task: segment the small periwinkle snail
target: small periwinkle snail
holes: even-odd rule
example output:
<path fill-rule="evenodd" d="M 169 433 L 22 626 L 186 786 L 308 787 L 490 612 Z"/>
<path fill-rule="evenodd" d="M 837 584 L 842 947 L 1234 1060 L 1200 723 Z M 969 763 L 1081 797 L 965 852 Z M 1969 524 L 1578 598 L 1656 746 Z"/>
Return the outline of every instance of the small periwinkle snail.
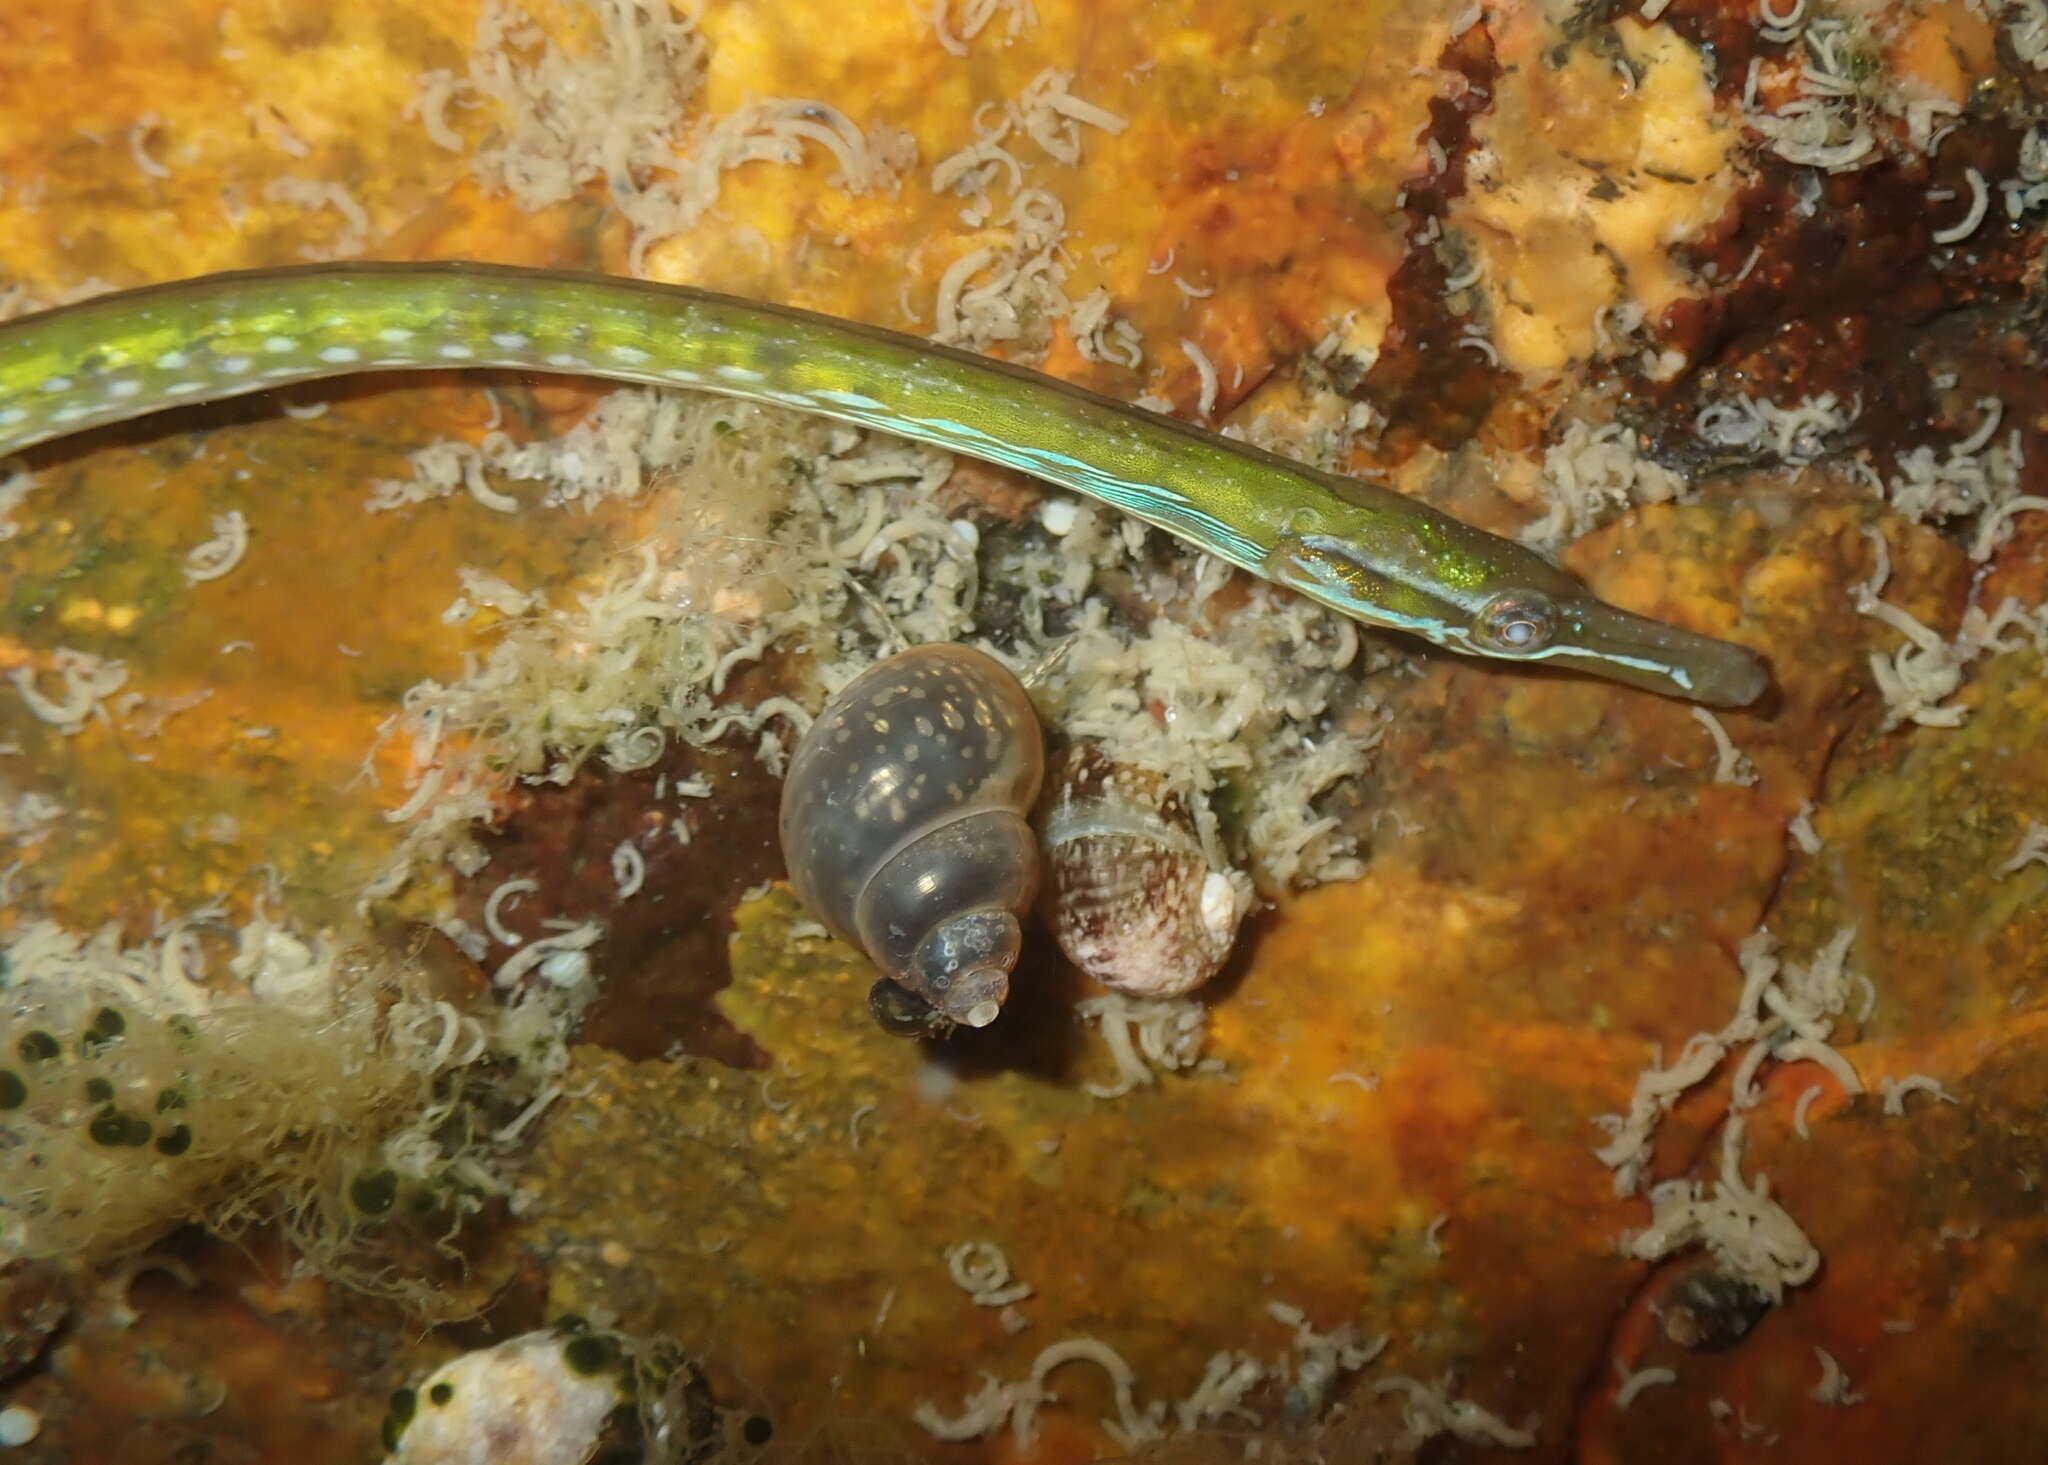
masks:
<path fill-rule="evenodd" d="M 1082 742 L 1057 757 L 1038 816 L 1047 877 L 1041 903 L 1046 921 L 1067 959 L 1093 980 L 1122 993 L 1151 998 L 1182 996 L 1214 978 L 1228 955 L 1251 899 L 1250 882 L 1241 872 L 1213 863 L 1200 839 L 1189 803 L 1195 792 L 1178 789 L 1162 774 L 1112 760 L 1097 744 Z"/>
<path fill-rule="evenodd" d="M 885 975 L 869 998 L 882 1025 L 897 1031 L 990 1024 L 1000 1011 L 1022 943 L 1021 918 L 1031 907 L 1040 874 L 1037 842 L 1026 820 L 1044 775 L 1043 732 L 1019 679 L 989 655 L 957 644 L 930 644 L 903 651 L 866 670 L 829 701 L 801 741 L 788 768 L 780 810 L 780 843 L 799 899 L 834 933 L 860 946 Z"/>

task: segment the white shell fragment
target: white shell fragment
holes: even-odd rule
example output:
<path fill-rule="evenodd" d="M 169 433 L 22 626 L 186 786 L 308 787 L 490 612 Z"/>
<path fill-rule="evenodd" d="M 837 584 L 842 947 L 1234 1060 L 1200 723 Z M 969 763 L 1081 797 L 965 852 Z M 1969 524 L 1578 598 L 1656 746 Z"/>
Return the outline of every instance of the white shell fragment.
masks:
<path fill-rule="evenodd" d="M 466 1353 L 393 1395 L 385 1424 L 386 1465 L 582 1465 L 600 1455 L 626 1450 L 652 1465 L 694 1457 L 715 1427 L 709 1397 L 703 1393 L 701 1375 L 670 1347 L 578 1325 L 525 1334 L 493 1347 Z"/>

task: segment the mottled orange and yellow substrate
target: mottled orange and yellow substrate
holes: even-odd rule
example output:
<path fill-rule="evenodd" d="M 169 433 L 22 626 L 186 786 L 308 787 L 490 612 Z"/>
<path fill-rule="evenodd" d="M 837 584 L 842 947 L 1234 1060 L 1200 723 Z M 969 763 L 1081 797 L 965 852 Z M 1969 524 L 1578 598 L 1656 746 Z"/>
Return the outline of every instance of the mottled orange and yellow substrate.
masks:
<path fill-rule="evenodd" d="M 1081 1088 L 1109 1077 L 1099 1041 L 1071 1022 L 1072 979 L 1028 958 L 1002 1025 L 950 1050 L 952 1076 L 866 1020 L 868 968 L 843 948 L 792 933 L 801 913 L 780 887 L 738 907 L 726 987 L 678 1060 L 645 1033 L 660 1006 L 605 1013 L 520 1175 L 521 1205 L 485 1218 L 464 1300 L 487 1322 L 426 1339 L 384 1307 L 205 1250 L 196 1291 L 148 1273 L 127 1294 L 143 1321 L 117 1329 L 109 1295 L 80 1293 L 76 1328 L 7 1398 L 43 1411 L 36 1461 L 361 1460 L 389 1390 L 456 1349 L 573 1311 L 679 1337 L 733 1407 L 772 1419 L 779 1440 L 882 1438 L 942 1461 L 1082 1461 L 1105 1449 L 1106 1381 L 1084 1365 L 1060 1373 L 1035 1456 L 1010 1439 L 932 1447 L 908 1421 L 919 1400 L 954 1414 L 986 1372 L 1017 1379 L 1045 1344 L 1084 1333 L 1121 1351 L 1147 1399 L 1184 1396 L 1216 1351 L 1283 1352 L 1272 1300 L 1393 1341 L 1343 1397 L 1369 1439 L 1397 1432 L 1376 1376 L 1442 1377 L 1511 1423 L 1539 1420 L 1531 1461 L 2002 1460 L 2048 1431 L 2033 1362 L 2047 1301 L 2048 867 L 2001 874 L 2026 818 L 2048 819 L 2047 697 L 2031 650 L 1983 660 L 1962 692 L 1963 726 L 1884 733 L 1864 654 L 1895 643 L 1851 609 L 1872 523 L 1886 526 L 1895 570 L 1886 598 L 1952 635 L 1973 569 L 1959 547 L 1819 475 L 1721 482 L 1699 503 L 1642 510 L 1574 545 L 1566 562 L 1612 601 L 1757 645 L 1774 664 L 1776 697 L 1722 720 L 1759 780 L 1716 784 L 1712 742 L 1683 705 L 1583 681 L 1429 661 L 1388 706 L 1365 875 L 1281 902 L 1216 994 L 1210 1051 L 1225 1067 L 1099 1102 Z M 158 735 L 55 734 L 0 686 L 9 786 L 51 793 L 74 811 L 11 879 L 16 900 L 82 926 L 248 896 L 268 863 L 299 921 L 340 920 L 394 845 L 406 750 L 387 744 L 354 781 L 403 688 L 488 645 L 488 627 L 442 625 L 455 565 L 563 586 L 636 536 L 631 507 L 534 521 L 456 499 L 370 516 L 360 501 L 415 448 L 497 423 L 538 435 L 579 419 L 593 389 L 457 376 L 311 390 L 309 421 L 238 407 L 49 449 L 0 562 L 0 668 L 43 667 L 57 645 L 120 658 L 163 721 Z M 949 57 L 908 6 L 765 0 L 707 7 L 710 114 L 757 96 L 820 96 L 913 133 L 926 164 L 971 140 L 973 109 L 1056 64 L 1130 129 L 1041 180 L 1066 202 L 1076 299 L 1100 283 L 1144 334 L 1157 375 L 1084 361 L 1056 328 L 1046 364 L 1102 390 L 1195 399 L 1185 336 L 1217 363 L 1226 414 L 1350 314 L 1345 345 L 1395 358 L 1419 337 L 1390 284 L 1415 251 L 1400 191 L 1422 177 L 1454 1 L 1285 11 L 1260 3 L 1037 2 L 1037 28 Z M 461 66 L 475 12 L 467 0 L 121 4 L 15 0 L 0 26 L 0 260 L 39 292 L 283 263 L 328 246 L 346 221 L 263 197 L 281 175 L 344 182 L 367 216 L 372 253 L 619 269 L 627 236 L 596 194 L 535 217 L 488 196 L 402 113 L 422 70 Z M 1638 86 L 1562 112 L 1550 106 L 1613 74 L 1583 56 L 1553 71 L 1536 6 L 1489 14 L 1500 101 L 1475 128 L 1501 186 L 1455 200 L 1451 220 L 1478 240 L 1502 368 L 1479 381 L 1473 446 L 1441 450 L 1416 422 L 1395 423 L 1383 464 L 1401 483 L 1495 529 L 1521 522 L 1483 450 L 1530 454 L 1615 298 L 1683 308 L 1690 283 L 1657 231 L 1747 206 L 1724 158 L 1730 104 L 1671 30 L 1619 23 Z M 1866 1079 L 1932 1073 L 1959 1103 L 1914 1098 L 1901 1118 L 1826 1086 L 1800 1140 L 1789 1115 L 1817 1069 L 1772 1069 L 1744 1153 L 1824 1252 L 1822 1276 L 1728 1352 L 1689 1352 L 1666 1337 L 1657 1307 L 1673 1271 L 1622 1260 L 1616 1239 L 1648 1218 L 1590 1154 L 1647 1061 L 1728 1020 L 1739 986 L 1734 946 L 1762 923 L 1799 959 L 1848 924 L 1879 1000 L 1836 1038 Z M 818 159 L 730 173 L 715 214 L 650 257 L 656 275 L 915 330 L 944 267 L 979 241 L 922 182 L 853 199 Z M 1896 48 L 1937 93 L 1987 54 L 1963 6 L 1933 6 Z M 947 1280 L 945 1249 L 992 1240 L 1032 1289 L 1016 1333 Z M 1681 1102 L 1659 1135 L 1657 1175 L 1712 1174 L 1726 1083 Z M 251 556 L 232 576 L 188 588 L 182 558 L 229 507 L 248 515 Z M 685 990 L 711 960 L 699 931 L 638 955 L 650 992 Z M 1704 178 L 1599 199 L 1569 161 L 1589 149 L 1603 165 Z M 2038 599 L 2044 543 L 2024 519 L 1988 586 Z M 1812 1401 L 1820 1347 L 1867 1401 L 1844 1410 Z M 1677 26 L 1747 25 L 1749 8 L 1676 2 Z M 1678 1373 L 1617 1411 L 1614 1365 Z M 711 856 L 674 874 L 680 905 L 719 885 Z M 1820 852 L 1801 853 L 1785 824 L 1810 799 Z M 578 786 L 579 808 L 612 809 L 618 789 Z"/>

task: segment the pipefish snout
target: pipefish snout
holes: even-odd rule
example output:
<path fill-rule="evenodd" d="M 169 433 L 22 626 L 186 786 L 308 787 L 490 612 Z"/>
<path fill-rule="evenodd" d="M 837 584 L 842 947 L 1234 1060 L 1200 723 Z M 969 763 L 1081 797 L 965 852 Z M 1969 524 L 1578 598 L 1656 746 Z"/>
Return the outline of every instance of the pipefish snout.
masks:
<path fill-rule="evenodd" d="M 1404 630 L 1454 651 L 1506 661 L 1540 661 L 1713 706 L 1740 706 L 1759 695 L 1769 678 L 1751 650 L 1609 607 L 1532 550 L 1473 528 L 1388 488 L 1339 477 L 1025 369 L 865 325 L 683 287 L 619 278 L 468 263 L 365 263 L 235 272 L 112 294 L 0 324 L 0 457 L 63 435 L 176 407 L 356 372 L 463 367 L 527 370 L 696 389 L 809 411 L 1023 471 L 1094 498 L 1368 624 Z"/>

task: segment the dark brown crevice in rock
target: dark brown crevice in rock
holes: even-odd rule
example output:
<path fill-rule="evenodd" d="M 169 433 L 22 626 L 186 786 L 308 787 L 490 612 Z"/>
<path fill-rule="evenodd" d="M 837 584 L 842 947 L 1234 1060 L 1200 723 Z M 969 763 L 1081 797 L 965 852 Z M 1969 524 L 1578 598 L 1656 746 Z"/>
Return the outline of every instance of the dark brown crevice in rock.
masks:
<path fill-rule="evenodd" d="M 1655 445 L 1657 457 L 1694 474 L 1752 460 L 1701 441 L 1693 426 L 1704 407 L 1746 395 L 1784 405 L 1831 392 L 1855 421 L 1827 452 L 1862 450 L 1881 474 L 1907 449 L 1962 439 L 1981 421 L 1980 398 L 1997 395 L 2007 408 L 1999 437 L 2019 426 L 2028 460 L 2036 459 L 2034 422 L 2048 398 L 2024 324 L 2040 249 L 2038 226 L 2008 219 L 1996 182 L 2016 170 L 2019 132 L 2000 119 L 1971 122 L 1944 141 L 1936 160 L 1893 157 L 1854 172 L 1826 175 L 1763 154 L 1754 181 L 1733 200 L 1722 222 L 1690 250 L 1690 263 L 1719 289 L 1671 306 L 1655 330 L 1661 344 L 1681 350 L 1691 365 L 1673 383 L 1629 382 L 1621 414 Z M 1970 207 L 1969 169 L 1989 182 L 1992 203 L 1979 229 L 1957 245 L 1937 245 L 1931 234 Z M 1939 372 L 1955 372 L 1959 382 L 1945 391 L 1931 380 Z"/>
<path fill-rule="evenodd" d="M 721 746 L 708 751 L 676 746 L 651 768 L 616 775 L 593 758 L 565 785 L 522 785 L 498 828 L 481 838 L 491 862 L 456 892 L 458 913 L 481 931 L 484 902 L 501 882 L 522 878 L 536 880 L 540 889 L 503 909 L 500 923 L 528 941 L 550 933 L 542 918 L 602 918 L 608 928 L 590 956 L 603 978 L 575 1036 L 639 1061 L 682 1052 L 738 1067 L 765 1068 L 769 1056 L 722 1017 L 712 1000 L 731 980 L 727 944 L 741 895 L 783 874 L 777 831 L 780 784 L 748 749 Z M 619 902 L 612 853 L 629 839 L 645 861 L 645 880 L 638 894 Z M 711 797 L 677 797 L 676 787 L 697 777 L 710 786 Z M 484 964 L 494 970 L 520 948 L 493 942 Z M 687 843 L 676 838 L 678 823 L 689 831 Z"/>
<path fill-rule="evenodd" d="M 1696 362 L 1754 353 L 1787 328 L 1802 325 L 1817 332 L 1842 331 L 1848 322 L 1866 321 L 1865 332 L 1905 329 L 1962 306 L 2017 298 L 2037 231 L 2009 219 L 1995 188 L 1998 180 L 2015 175 L 2020 133 L 2001 121 L 1972 122 L 1945 139 L 1935 159 L 1898 155 L 1850 172 L 1826 174 L 1761 153 L 1753 181 L 1736 196 L 1720 223 L 1682 256 L 1709 279 L 1731 282 L 1714 295 L 1676 304 L 1663 322 L 1671 342 Z M 1972 168 L 1993 190 L 1991 205 L 1976 232 L 1953 246 L 1936 244 L 1934 233 L 1968 214 Z"/>
<path fill-rule="evenodd" d="M 1511 379 L 1479 351 L 1461 341 L 1471 327 L 1470 318 L 1453 312 L 1445 285 L 1448 271 L 1435 246 L 1452 201 L 1464 193 L 1473 119 L 1490 108 L 1499 69 L 1490 33 L 1482 20 L 1452 41 L 1439 60 L 1440 67 L 1462 81 L 1431 100 L 1422 146 L 1441 149 L 1442 169 L 1404 184 L 1400 197 L 1407 252 L 1388 284 L 1391 323 L 1377 361 L 1353 389 L 1353 395 L 1376 404 L 1390 419 L 1384 440 L 1389 458 L 1399 461 L 1418 441 L 1445 450 L 1471 439 Z"/>

